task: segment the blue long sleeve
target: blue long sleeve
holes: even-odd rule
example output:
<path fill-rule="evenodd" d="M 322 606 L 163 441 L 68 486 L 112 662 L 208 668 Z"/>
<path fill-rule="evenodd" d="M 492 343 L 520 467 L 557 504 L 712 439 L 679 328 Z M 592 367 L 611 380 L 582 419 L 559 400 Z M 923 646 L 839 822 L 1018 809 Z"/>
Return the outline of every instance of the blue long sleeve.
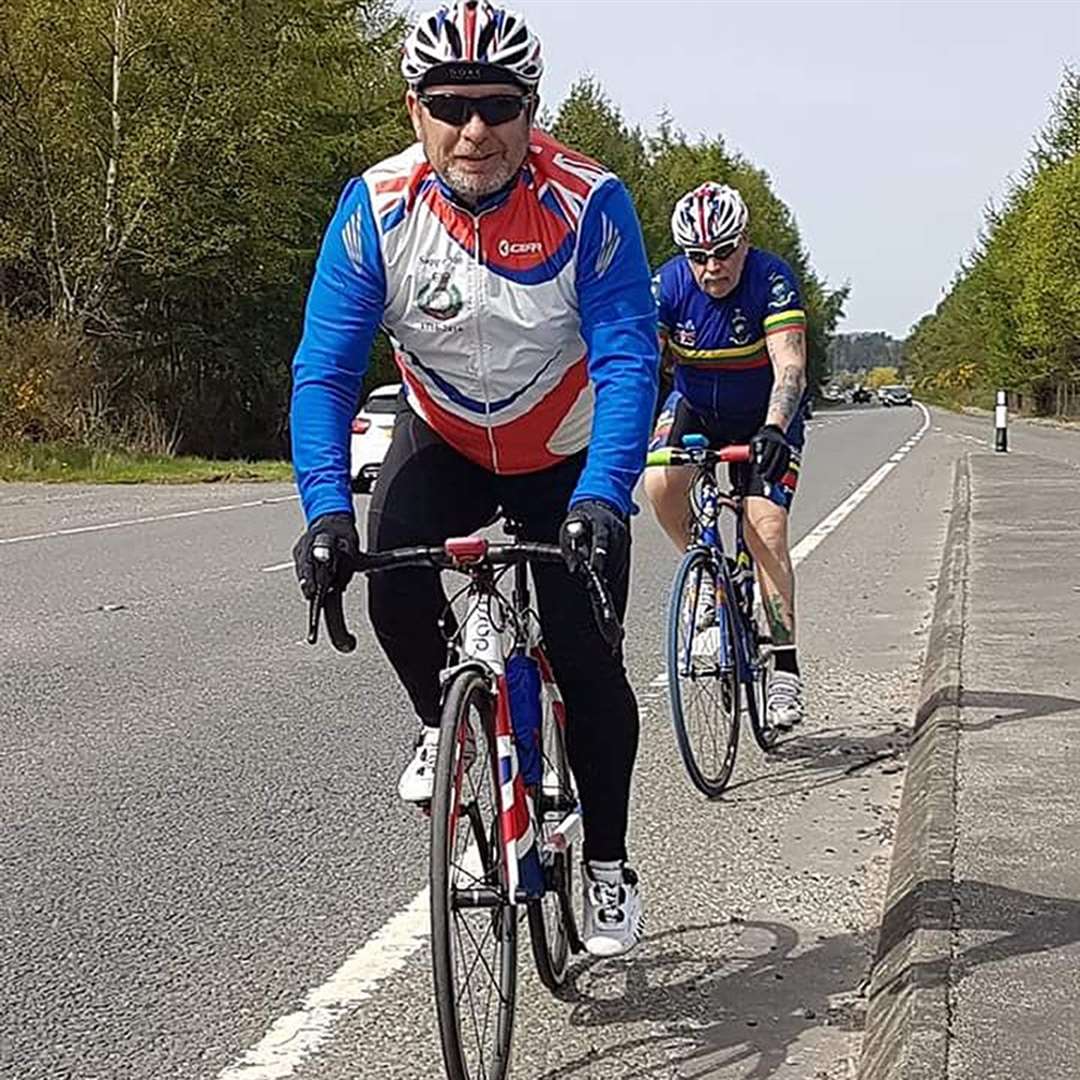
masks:
<path fill-rule="evenodd" d="M 633 509 L 632 491 L 644 465 L 654 413 L 658 382 L 657 310 L 641 230 L 629 193 L 620 181 L 606 182 L 587 205 L 578 252 L 577 286 L 582 332 L 588 351 L 588 371 L 595 390 L 593 429 L 586 465 L 571 500 L 571 506 L 586 499 L 601 499 L 627 514 Z"/>
<path fill-rule="evenodd" d="M 304 513 L 308 523 L 326 513 L 353 511 L 349 477 L 350 423 L 355 412 L 374 337 L 383 316 L 386 288 L 378 236 L 365 183 L 353 179 L 346 187 L 324 236 L 306 306 L 303 334 L 293 362 L 293 388 L 290 414 L 293 464 Z"/>

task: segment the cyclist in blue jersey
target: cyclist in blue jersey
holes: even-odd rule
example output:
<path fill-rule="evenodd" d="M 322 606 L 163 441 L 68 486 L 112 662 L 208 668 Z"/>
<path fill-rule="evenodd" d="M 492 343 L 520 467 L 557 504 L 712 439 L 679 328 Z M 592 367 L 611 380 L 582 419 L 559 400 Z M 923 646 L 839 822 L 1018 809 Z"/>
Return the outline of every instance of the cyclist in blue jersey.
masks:
<path fill-rule="evenodd" d="M 769 723 L 785 731 L 803 719 L 802 686 L 795 641 L 795 583 L 788 542 L 788 514 L 797 484 L 804 441 L 803 410 L 806 381 L 805 319 L 798 282 L 790 267 L 776 255 L 749 245 L 749 214 L 743 199 L 733 187 L 709 182 L 687 193 L 676 205 L 672 219 L 673 236 L 683 253 L 665 263 L 654 278 L 661 341 L 666 360 L 674 365 L 674 388 L 658 419 L 652 446 L 680 445 L 684 434 L 705 434 L 715 446 L 749 442 L 753 450 L 745 507 L 746 537 L 757 565 L 763 603 L 777 651 L 767 706 Z M 649 469 L 644 486 L 661 525 L 681 551 L 689 545 L 688 491 L 692 477 L 689 469 Z M 701 618 L 712 618 L 713 598 L 702 598 Z"/>
<path fill-rule="evenodd" d="M 399 414 L 367 515 L 368 550 L 436 543 L 483 527 L 500 509 L 523 525 L 525 540 L 559 542 L 570 522 L 583 522 L 591 539 L 590 562 L 607 580 L 622 615 L 628 594 L 630 495 L 643 466 L 655 404 L 659 362 L 650 276 L 639 224 L 629 194 L 617 176 L 532 127 L 542 66 L 539 41 L 519 15 L 478 0 L 462 0 L 422 16 L 406 40 L 402 63 L 416 144 L 348 182 L 322 241 L 295 361 L 291 423 L 294 467 L 308 528 L 294 550 L 297 573 L 306 596 L 314 591 L 314 535 L 328 532 L 347 555 L 359 549 L 349 480 L 349 428 L 375 333 L 381 325 L 391 338 L 409 406 Z M 595 627 L 586 590 L 569 569 L 542 563 L 534 568 L 543 635 L 568 714 L 568 748 L 583 807 L 585 903 L 582 936 L 589 951 L 606 957 L 628 951 L 641 936 L 642 908 L 637 876 L 626 864 L 626 833 L 631 774 L 638 743 L 638 710 L 621 655 L 613 655 Z M 414 569 L 373 576 L 368 585 L 370 617 L 378 640 L 410 696 L 421 726 L 415 751 L 398 784 L 402 799 L 423 804 L 432 794 L 445 644 L 437 623 L 446 601 L 436 572 Z M 338 589 L 348 586 L 349 570 L 335 563 Z"/>

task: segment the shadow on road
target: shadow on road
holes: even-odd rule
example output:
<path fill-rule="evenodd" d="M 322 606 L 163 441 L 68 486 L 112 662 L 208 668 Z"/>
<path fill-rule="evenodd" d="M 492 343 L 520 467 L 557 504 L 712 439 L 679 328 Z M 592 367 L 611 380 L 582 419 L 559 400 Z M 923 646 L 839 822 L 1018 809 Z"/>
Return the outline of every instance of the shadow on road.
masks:
<path fill-rule="evenodd" d="M 862 736 L 849 736 L 839 729 L 822 729 L 788 738 L 777 745 L 769 755 L 769 767 L 758 775 L 731 784 L 719 801 L 750 802 L 827 787 L 863 770 L 880 764 L 887 769 L 889 760 L 905 758 L 911 739 L 918 740 L 927 723 L 943 706 L 959 704 L 965 710 L 992 709 L 996 712 L 988 719 L 962 722 L 961 732 L 984 731 L 1002 724 L 1014 723 L 1074 711 L 1080 713 L 1080 700 L 1052 695 L 1022 692 L 961 689 L 954 685 L 941 688 L 925 701 L 916 718 L 914 735 L 891 718 L 878 722 L 879 733 Z"/>
<path fill-rule="evenodd" d="M 823 788 L 839 782 L 872 766 L 903 758 L 907 748 L 907 731 L 890 718 L 887 730 L 881 730 L 876 734 L 850 736 L 838 729 L 821 729 L 791 737 L 777 745 L 768 756 L 768 768 L 758 775 L 731 784 L 719 801 L 751 802 Z"/>
<path fill-rule="evenodd" d="M 859 988 L 865 971 L 870 943 L 863 935 L 843 934 L 825 937 L 801 948 L 798 932 L 784 923 L 747 921 L 733 927 L 723 924 L 685 927 L 647 938 L 640 948 L 644 954 L 620 969 L 590 961 L 575 967 L 561 998 L 572 1006 L 569 1023 L 576 1028 L 604 1028 L 649 1022 L 656 1034 L 617 1043 L 617 1063 L 598 1048 L 543 1073 L 537 1080 L 567 1080 L 598 1075 L 596 1068 L 603 1061 L 603 1076 L 616 1080 L 647 1080 L 724 1075 L 754 1080 L 770 1077 L 795 1051 L 800 1038 L 819 1026 L 860 1031 L 864 1019 Z M 716 955 L 716 935 L 722 928 L 739 929 L 738 943 L 724 955 Z"/>
<path fill-rule="evenodd" d="M 979 881 L 952 881 L 936 879 L 919 883 L 890 907 L 883 921 L 877 958 L 885 957 L 908 935 L 917 929 L 955 931 L 976 930 L 996 932 L 994 939 L 973 945 L 949 960 L 911 964 L 894 983 L 905 981 L 922 986 L 937 986 L 951 977 L 954 984 L 979 966 L 1017 956 L 1049 952 L 1080 941 L 1080 900 L 1035 894 Z"/>
<path fill-rule="evenodd" d="M 963 689 L 960 693 L 960 704 L 962 709 L 996 709 L 994 716 L 982 721 L 972 722 L 965 719 L 961 724 L 961 731 L 968 732 L 988 730 L 999 725 L 1018 722 L 1065 712 L 1077 712 L 1080 716 L 1080 700 L 1052 695 L 1010 691 L 973 690 Z"/>

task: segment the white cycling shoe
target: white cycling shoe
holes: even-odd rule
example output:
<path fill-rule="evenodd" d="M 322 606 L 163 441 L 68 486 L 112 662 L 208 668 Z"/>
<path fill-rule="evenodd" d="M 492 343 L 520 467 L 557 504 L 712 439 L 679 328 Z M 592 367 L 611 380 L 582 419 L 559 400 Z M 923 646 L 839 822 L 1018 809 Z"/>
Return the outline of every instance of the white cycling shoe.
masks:
<path fill-rule="evenodd" d="M 615 870 L 593 868 L 593 864 L 587 862 L 583 867 L 584 903 L 582 931 L 581 937 L 587 951 L 592 955 L 600 957 L 614 957 L 627 953 L 641 940 L 644 924 L 644 915 L 637 874 L 623 863 Z"/>
<path fill-rule="evenodd" d="M 781 731 L 789 731 L 803 720 L 805 713 L 802 697 L 802 684 L 799 676 L 789 672 L 774 670 L 768 680 L 767 719 L 770 725 Z"/>
<path fill-rule="evenodd" d="M 428 802 L 432 799 L 436 761 L 439 742 L 440 728 L 425 725 L 418 736 L 413 757 L 401 775 L 398 787 L 398 794 L 403 801 L 411 803 L 421 803 Z"/>

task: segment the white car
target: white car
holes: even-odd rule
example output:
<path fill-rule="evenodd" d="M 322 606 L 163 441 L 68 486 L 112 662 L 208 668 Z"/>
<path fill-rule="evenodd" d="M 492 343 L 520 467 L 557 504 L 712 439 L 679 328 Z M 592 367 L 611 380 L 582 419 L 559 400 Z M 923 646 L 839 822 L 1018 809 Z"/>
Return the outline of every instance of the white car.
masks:
<path fill-rule="evenodd" d="M 395 418 L 403 406 L 401 396 L 402 384 L 387 384 L 373 389 L 351 423 L 351 483 L 353 492 L 366 493 L 371 492 L 381 464 L 389 447 Z"/>

